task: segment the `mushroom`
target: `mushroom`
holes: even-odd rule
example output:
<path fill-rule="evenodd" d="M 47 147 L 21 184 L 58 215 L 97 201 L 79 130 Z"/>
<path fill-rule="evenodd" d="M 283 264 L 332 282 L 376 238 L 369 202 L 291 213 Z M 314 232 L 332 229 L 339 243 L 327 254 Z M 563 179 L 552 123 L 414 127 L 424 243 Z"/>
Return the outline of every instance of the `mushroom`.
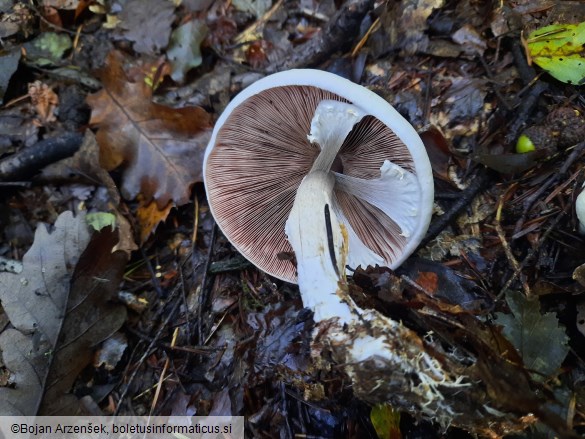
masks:
<path fill-rule="evenodd" d="M 432 210 L 433 186 L 431 169 L 423 144 L 413 128 L 382 98 L 365 88 L 333 74 L 316 70 L 305 69 L 287 71 L 271 75 L 252 84 L 233 99 L 216 123 L 204 158 L 204 180 L 212 213 L 224 234 L 243 255 L 262 270 L 275 277 L 290 282 L 296 282 L 296 268 L 290 260 L 277 257 L 293 251 L 285 236 L 284 227 L 298 188 L 319 154 L 318 131 L 307 137 L 313 129 L 319 129 L 318 117 L 335 117 L 335 113 L 323 114 L 327 108 L 346 103 L 361 116 L 337 121 L 339 129 L 336 133 L 343 144 L 327 150 L 336 181 L 334 189 L 334 209 L 346 226 L 351 241 L 347 264 L 351 267 L 374 265 L 397 267 L 414 251 L 428 228 Z"/>
<path fill-rule="evenodd" d="M 446 423 L 450 420 L 450 408 L 444 404 L 440 388 L 466 386 L 462 377 L 454 378 L 424 348 L 425 342 L 413 331 L 373 310 L 361 310 L 349 296 L 346 275 L 347 268 L 374 266 L 398 267 L 416 248 L 427 231 L 433 204 L 433 181 L 429 160 L 421 140 L 411 125 L 385 100 L 363 87 L 330 73 L 316 70 L 302 69 L 273 74 L 252 84 L 233 99 L 216 123 L 204 160 L 204 181 L 211 211 L 224 234 L 245 257 L 268 274 L 289 282 L 298 282 L 304 305 L 313 310 L 315 324 L 314 355 L 318 357 L 322 349 L 328 349 L 337 363 L 343 364 L 353 383 L 354 392 L 370 402 L 387 402 L 405 398 L 424 413 Z M 281 256 L 294 251 L 296 263 Z"/>
<path fill-rule="evenodd" d="M 579 234 L 585 234 L 585 183 L 582 188 L 575 201 L 575 208 L 576 214 L 579 224 Z"/>

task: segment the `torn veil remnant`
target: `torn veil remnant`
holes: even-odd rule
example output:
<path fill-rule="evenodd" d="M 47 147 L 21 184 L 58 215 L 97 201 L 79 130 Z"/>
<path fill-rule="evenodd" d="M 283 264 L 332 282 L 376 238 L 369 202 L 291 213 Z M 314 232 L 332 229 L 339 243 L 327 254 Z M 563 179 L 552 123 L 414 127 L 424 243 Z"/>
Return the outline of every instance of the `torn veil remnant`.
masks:
<path fill-rule="evenodd" d="M 465 387 L 461 377 L 451 376 L 438 361 L 425 351 L 425 343 L 415 332 L 373 310 L 361 310 L 349 296 L 346 281 L 346 267 L 375 265 L 396 267 L 414 251 L 428 228 L 433 204 L 433 184 L 430 163 L 422 142 L 413 128 L 383 99 L 365 88 L 330 73 L 314 70 L 291 70 L 269 76 L 253 84 L 233 99 L 217 122 L 205 155 L 204 179 L 211 210 L 220 228 L 237 249 L 259 268 L 276 277 L 291 282 L 298 282 L 304 305 L 312 309 L 319 339 L 313 343 L 315 357 L 321 349 L 331 350 L 334 360 L 344 365 L 358 396 L 371 402 L 391 402 L 397 407 L 415 411 L 448 425 L 455 412 L 444 399 L 441 389 Z M 277 257 L 278 253 L 294 251 L 297 265 Z"/>

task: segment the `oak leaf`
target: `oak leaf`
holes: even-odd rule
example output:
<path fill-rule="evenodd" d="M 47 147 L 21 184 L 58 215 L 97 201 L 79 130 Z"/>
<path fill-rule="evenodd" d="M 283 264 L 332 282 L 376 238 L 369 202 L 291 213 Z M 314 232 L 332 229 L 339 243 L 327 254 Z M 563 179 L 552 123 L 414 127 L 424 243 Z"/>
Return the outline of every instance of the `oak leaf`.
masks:
<path fill-rule="evenodd" d="M 100 147 L 100 162 L 105 169 L 112 170 L 121 165 L 125 165 L 121 190 L 124 197 L 133 200 L 140 192 L 147 201 L 154 199 L 161 210 L 171 201 L 178 205 L 188 203 L 191 185 L 200 180 L 205 146 L 210 135 L 211 119 L 208 113 L 200 107 L 171 108 L 152 102 L 152 89 L 144 79 L 134 76 L 134 81 L 130 81 L 122 66 L 122 56 L 117 52 L 112 52 L 105 63 L 107 67 L 100 74 L 104 89 L 86 98 L 92 109 L 90 125 L 99 127 L 96 138 Z"/>
<path fill-rule="evenodd" d="M 23 258 L 23 270 L 19 273 L 0 273 L 0 302 L 13 327 L 0 332 L 0 348 L 3 364 L 10 373 L 9 386 L 0 388 L 0 416 L 50 414 L 75 415 L 80 407 L 77 397 L 70 392 L 77 376 L 91 361 L 94 347 L 120 328 L 126 318 L 126 308 L 108 301 L 117 290 L 122 278 L 128 257 L 122 252 L 111 252 L 118 235 L 108 229 L 94 235 L 88 227 L 84 213 L 63 212 L 51 229 L 43 225 L 38 226 L 33 244 Z"/>

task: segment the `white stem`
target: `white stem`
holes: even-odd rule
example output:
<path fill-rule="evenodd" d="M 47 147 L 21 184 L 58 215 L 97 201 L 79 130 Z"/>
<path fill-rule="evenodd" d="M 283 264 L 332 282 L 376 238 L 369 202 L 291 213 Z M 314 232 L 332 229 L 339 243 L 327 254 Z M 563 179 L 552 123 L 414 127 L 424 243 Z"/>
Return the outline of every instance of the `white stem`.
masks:
<path fill-rule="evenodd" d="M 321 124 L 325 121 L 342 128 L 345 136 L 351 131 L 353 121 L 361 119 L 360 114 L 353 115 L 351 106 L 345 104 L 338 106 L 325 101 L 318 109 L 313 121 L 310 139 L 317 141 L 322 149 L 311 172 L 304 178 L 297 191 L 294 203 L 284 229 L 296 256 L 299 287 L 304 305 L 314 311 L 315 335 L 322 337 L 313 344 L 314 355 L 320 358 L 322 350 L 329 350 L 337 362 L 344 365 L 345 370 L 352 380 L 355 393 L 370 401 L 380 402 L 391 401 L 398 386 L 422 412 L 430 416 L 436 415 L 438 421 L 447 425 L 453 415 L 441 392 L 442 387 L 459 387 L 468 385 L 450 376 L 436 359 L 426 352 L 422 339 L 413 331 L 373 310 L 364 311 L 357 306 L 350 296 L 345 276 L 349 237 L 348 232 L 334 208 L 333 190 L 336 183 L 335 175 L 328 170 L 345 138 L 331 133 L 330 127 Z M 368 190 L 378 191 L 397 170 L 388 162 L 379 181 L 369 182 Z M 352 179 L 342 182 L 359 197 L 369 199 L 368 191 L 352 188 Z M 407 222 L 401 217 L 399 222 L 404 231 L 408 231 Z"/>
<path fill-rule="evenodd" d="M 345 139 L 354 127 L 366 114 L 360 109 L 354 105 L 338 101 L 330 100 L 322 100 L 316 108 L 311 124 L 311 131 L 308 136 L 308 140 L 313 143 L 317 143 L 321 148 L 321 152 L 314 163 L 311 172 L 318 170 L 329 171 L 329 170 Z"/>

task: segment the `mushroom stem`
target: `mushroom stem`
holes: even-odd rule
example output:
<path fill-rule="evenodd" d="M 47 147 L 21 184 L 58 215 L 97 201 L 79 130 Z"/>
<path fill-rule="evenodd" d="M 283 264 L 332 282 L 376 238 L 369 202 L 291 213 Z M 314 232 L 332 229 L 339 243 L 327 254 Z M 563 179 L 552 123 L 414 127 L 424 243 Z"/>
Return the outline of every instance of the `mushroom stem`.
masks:
<path fill-rule="evenodd" d="M 345 139 L 354 127 L 366 114 L 360 109 L 354 105 L 338 101 L 330 100 L 322 100 L 316 108 L 311 124 L 311 131 L 307 138 L 312 143 L 317 143 L 322 150 L 312 166 L 311 172 L 318 170 L 329 171 Z"/>
<path fill-rule="evenodd" d="M 350 105 L 337 102 L 333 105 L 325 100 L 315 114 L 309 139 L 320 144 L 321 151 L 310 173 L 304 178 L 297 191 L 292 209 L 285 226 L 285 231 L 296 256 L 299 289 L 305 306 L 313 310 L 315 325 L 313 344 L 313 356 L 321 358 L 323 349 L 330 351 L 335 361 L 343 366 L 352 381 L 354 391 L 358 397 L 373 403 L 395 401 L 400 407 L 404 401 L 395 398 L 403 398 L 417 405 L 418 411 L 433 417 L 446 426 L 455 414 L 443 395 L 444 389 L 468 386 L 463 377 L 454 378 L 445 370 L 456 370 L 452 364 L 446 367 L 425 350 L 426 342 L 413 331 L 374 310 L 365 311 L 358 307 L 350 296 L 345 271 L 349 242 L 348 226 L 335 211 L 334 186 L 341 178 L 328 170 L 345 137 L 362 117 Z M 398 172 L 390 163 L 384 165 L 381 180 L 371 180 L 365 190 L 356 195 L 369 198 L 367 191 L 377 191 L 377 185 L 384 184 L 384 172 L 389 175 Z M 346 133 L 340 136 L 332 133 L 332 128 Z M 351 186 L 351 179 L 342 180 L 342 185 Z"/>

